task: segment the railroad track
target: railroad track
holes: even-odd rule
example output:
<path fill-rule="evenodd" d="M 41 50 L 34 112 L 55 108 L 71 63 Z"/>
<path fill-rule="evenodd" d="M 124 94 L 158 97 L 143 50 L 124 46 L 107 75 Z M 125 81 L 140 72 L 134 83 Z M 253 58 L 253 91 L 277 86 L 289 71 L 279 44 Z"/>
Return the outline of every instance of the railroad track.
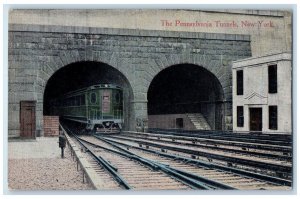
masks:
<path fill-rule="evenodd" d="M 261 134 L 239 133 L 235 133 L 231 132 L 231 133 L 220 131 L 191 131 L 183 130 L 179 131 L 173 130 L 151 129 L 148 129 L 148 132 L 155 134 L 171 135 L 182 136 L 188 136 L 198 138 L 210 138 L 220 140 L 239 141 L 243 142 L 256 143 L 274 145 L 287 146 L 291 146 L 292 144 L 292 139 L 291 135 L 281 134 L 277 135 L 271 134 Z"/>
<path fill-rule="evenodd" d="M 162 151 L 155 150 L 155 147 L 149 147 L 149 145 L 133 143 L 132 141 L 125 140 L 121 138 L 115 138 L 116 134 L 105 136 L 81 136 L 73 135 L 73 138 L 77 140 L 78 144 L 82 146 L 86 152 L 93 155 L 87 157 L 101 178 L 106 181 L 104 189 L 114 189 L 159 190 L 159 189 L 168 190 L 184 190 L 197 189 L 214 190 L 218 189 L 263 190 L 290 190 L 292 183 L 290 180 L 260 174 L 240 169 L 219 165 L 211 162 L 207 162 L 183 156 L 181 152 L 176 155 Z M 72 132 L 69 128 L 67 132 Z"/>
<path fill-rule="evenodd" d="M 233 189 L 235 188 L 207 179 L 203 179 L 202 177 L 194 175 L 185 171 L 179 171 L 175 169 L 168 166 L 162 164 L 156 161 L 149 160 L 127 151 L 119 148 L 117 149 L 109 143 L 94 138 L 89 136 L 81 136 L 80 140 L 89 144 L 97 148 L 101 148 L 101 157 L 107 160 L 114 165 L 118 172 L 128 183 L 132 188 L 140 190 L 150 189 L 151 190 L 178 190 L 201 189 L 207 190 L 214 189 Z M 117 161 L 116 160 L 116 156 L 118 160 L 121 156 L 123 158 Z M 128 159 L 129 163 L 124 160 Z M 102 150 L 106 151 L 104 154 Z"/>
<path fill-rule="evenodd" d="M 151 161 L 121 149 L 116 150 L 111 146 L 103 141 L 99 143 L 99 139 L 97 144 L 91 142 L 85 139 L 92 139 L 88 136 L 81 138 L 73 134 L 74 137 L 82 147 L 93 156 L 97 163 L 110 172 L 115 181 L 119 182 L 121 187 L 126 189 L 151 190 L 157 190 L 161 189 L 166 190 L 178 190 L 201 189 L 235 189 L 231 187 L 208 179 L 204 179 L 198 176 L 185 172 L 174 169 L 160 163 Z"/>
<path fill-rule="evenodd" d="M 276 152 L 279 154 L 283 154 L 291 157 L 292 149 L 291 145 L 287 146 L 276 145 L 264 144 L 257 143 L 244 141 L 240 141 L 220 140 L 214 138 L 208 138 L 194 137 L 189 135 L 181 136 L 165 134 L 147 133 L 140 132 L 124 131 L 126 132 L 122 132 L 122 134 L 124 133 L 128 135 L 136 135 L 143 136 L 146 138 L 151 138 L 162 139 L 166 140 L 179 141 L 183 143 L 194 143 L 192 144 L 199 143 L 207 145 L 220 146 L 240 147 L 241 149 L 252 150 L 261 150 L 265 152 L 269 151 Z M 117 135 L 119 134 L 114 134 Z"/>
<path fill-rule="evenodd" d="M 291 182 L 287 180 L 256 174 L 249 172 L 236 169 L 232 169 L 211 164 L 204 163 L 199 161 L 186 158 L 163 153 L 148 149 L 136 147 L 119 142 L 108 139 L 103 137 L 95 136 L 97 138 L 116 147 L 121 148 L 130 152 L 151 160 L 170 167 L 177 169 L 178 171 L 187 172 L 193 175 L 202 176 L 203 178 L 212 180 L 219 183 L 227 185 L 235 189 L 246 190 L 263 189 L 274 190 L 290 190 Z"/>
<path fill-rule="evenodd" d="M 291 162 L 292 158 L 291 156 L 281 151 L 266 150 L 258 149 L 252 149 L 246 148 L 246 146 L 245 145 L 239 146 L 229 145 L 217 144 L 213 142 L 208 142 L 202 143 L 202 141 L 198 139 L 191 139 L 189 140 L 171 136 L 154 136 L 147 134 L 134 133 L 130 132 L 131 133 L 125 132 L 127 133 L 122 133 L 118 135 L 114 134 L 116 135 L 113 137 L 131 138 L 142 139 L 146 139 L 149 141 L 153 141 L 163 143 L 173 144 L 178 145 L 194 147 L 212 150 L 216 150 L 229 152 L 233 153 L 249 155 L 250 156 L 263 157 L 273 159 L 281 160 L 289 162 Z M 252 148 L 254 144 L 255 143 L 252 143 Z"/>
<path fill-rule="evenodd" d="M 96 175 L 92 177 L 96 177 L 100 179 L 106 183 L 101 183 L 101 189 L 106 190 L 117 190 L 128 189 L 126 185 L 126 184 L 121 177 L 114 173 L 114 171 L 109 172 L 107 171 L 115 168 L 109 166 L 102 158 L 100 158 L 83 143 L 82 142 L 77 140 L 77 138 L 76 134 L 74 140 L 75 138 L 76 143 L 82 147 L 82 148 L 86 153 L 84 157 L 87 161 L 90 164 L 84 165 L 94 170 L 96 174 Z M 64 132 L 65 133 L 74 136 L 74 133 L 65 125 L 60 124 L 62 128 Z M 78 168 L 78 164 L 77 162 L 77 166 Z"/>
<path fill-rule="evenodd" d="M 88 150 L 92 151 L 97 157 L 102 159 L 102 165 L 106 164 L 107 168 L 105 169 L 111 168 L 110 172 L 114 172 L 117 177 L 116 181 L 119 182 L 125 189 L 129 189 L 148 190 L 146 189 L 155 190 L 164 189 L 175 190 L 179 190 L 184 189 L 182 190 L 190 189 L 188 186 L 170 177 L 159 171 L 152 170 L 152 169 L 147 167 L 140 164 L 136 161 L 134 161 L 127 157 L 125 157 L 107 150 L 105 149 L 112 149 L 107 144 L 103 143 L 100 144 L 105 147 L 100 148 L 97 146 L 88 143 L 87 146 Z M 87 143 L 84 139 L 80 138 L 81 141 Z"/>
<path fill-rule="evenodd" d="M 126 189 L 126 187 L 122 186 L 111 174 L 107 172 L 106 168 L 99 163 L 99 161 L 95 160 L 96 159 L 92 156 L 87 156 L 85 157 L 97 174 L 97 177 L 101 179 L 104 183 L 102 185 L 102 189 L 105 190 L 119 190 Z"/>
<path fill-rule="evenodd" d="M 291 174 L 292 169 L 291 162 L 284 161 L 280 161 L 267 158 L 261 158 L 250 156 L 246 156 L 234 153 L 223 152 L 204 149 L 200 149 L 196 146 L 197 147 L 185 146 L 179 146 L 172 143 L 162 143 L 158 140 L 154 141 L 149 141 L 146 139 L 129 138 L 117 136 L 109 136 L 110 141 L 120 141 L 124 143 L 139 146 L 151 147 L 153 149 L 161 151 L 168 151 L 168 153 L 177 154 L 188 157 L 198 158 L 202 160 L 211 161 L 221 164 L 225 165 L 234 166 L 240 168 L 251 170 L 256 172 L 267 173 L 271 175 L 288 178 Z"/>

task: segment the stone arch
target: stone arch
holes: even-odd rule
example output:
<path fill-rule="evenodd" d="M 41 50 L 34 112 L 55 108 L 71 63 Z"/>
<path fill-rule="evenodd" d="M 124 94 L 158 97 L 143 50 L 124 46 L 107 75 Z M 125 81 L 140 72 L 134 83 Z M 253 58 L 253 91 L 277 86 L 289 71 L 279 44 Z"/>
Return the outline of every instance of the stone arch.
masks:
<path fill-rule="evenodd" d="M 46 73 L 49 77 L 53 75 L 56 71 L 65 66 L 73 63 L 87 61 L 104 63 L 111 66 L 121 72 L 128 80 L 132 85 L 132 79 L 128 78 L 129 77 L 128 72 L 125 67 L 120 67 L 120 61 L 119 56 L 115 53 L 109 53 L 103 52 L 103 53 L 95 51 L 89 50 L 83 51 L 85 52 L 81 52 L 78 50 L 67 50 L 59 53 L 55 56 L 48 56 L 48 59 L 44 60 L 40 60 L 42 64 L 39 72 L 45 68 L 46 66 L 49 73 Z"/>
<path fill-rule="evenodd" d="M 182 64 L 190 64 L 200 66 L 204 68 L 208 71 L 215 75 L 215 76 L 219 81 L 223 89 L 224 99 L 229 100 L 232 98 L 231 93 L 231 87 L 232 83 L 229 80 L 231 76 L 231 68 L 228 60 L 223 60 L 221 56 L 214 56 L 202 54 L 188 53 L 183 53 L 178 56 L 176 55 L 165 56 L 167 55 L 161 55 L 156 58 L 149 59 L 148 63 L 149 67 L 145 69 L 146 71 L 145 77 L 144 81 L 147 88 L 148 89 L 154 77 L 158 74 L 163 70 L 171 66 Z"/>
<path fill-rule="evenodd" d="M 126 107 L 125 114 L 126 118 L 125 121 L 127 130 L 132 129 L 134 124 L 134 115 L 133 107 L 130 102 L 133 100 L 133 94 L 132 87 L 127 75 L 122 72 L 122 68 L 119 67 L 118 63 L 117 56 L 113 55 L 109 58 L 104 58 L 100 55 L 96 55 L 88 57 L 81 57 L 78 50 L 74 50 L 72 51 L 66 51 L 61 53 L 56 56 L 48 57 L 48 59 L 41 62 L 40 68 L 38 72 L 38 76 L 40 77 L 40 82 L 38 86 L 40 90 L 41 97 L 38 98 L 37 101 L 40 105 L 40 110 L 36 113 L 40 116 L 36 118 L 42 118 L 42 116 L 44 111 L 44 107 L 46 88 L 49 81 L 53 76 L 63 69 L 68 66 L 76 65 L 78 63 L 95 63 L 102 64 L 108 67 L 110 67 L 118 73 L 123 78 L 127 85 L 125 89 L 128 96 L 126 97 L 127 103 L 131 106 Z M 37 122 L 40 126 L 40 130 L 43 126 L 43 121 L 41 120 Z"/>
<path fill-rule="evenodd" d="M 174 64 L 176 65 L 168 66 L 155 75 L 150 84 L 147 91 L 148 107 L 148 115 L 180 114 L 193 113 L 201 113 L 205 116 L 212 128 L 219 130 L 224 129 L 224 113 L 225 115 L 224 106 L 224 90 L 220 81 L 214 74 L 205 67 L 193 64 Z"/>

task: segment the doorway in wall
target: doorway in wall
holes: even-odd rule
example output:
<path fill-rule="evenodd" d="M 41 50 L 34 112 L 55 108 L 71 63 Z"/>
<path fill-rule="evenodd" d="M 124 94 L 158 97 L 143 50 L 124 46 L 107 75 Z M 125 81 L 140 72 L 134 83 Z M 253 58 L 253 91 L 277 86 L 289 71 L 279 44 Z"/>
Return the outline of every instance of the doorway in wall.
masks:
<path fill-rule="evenodd" d="M 21 101 L 20 104 L 20 136 L 24 138 L 35 138 L 36 122 L 36 117 L 35 113 L 36 105 L 36 101 Z"/>
<path fill-rule="evenodd" d="M 262 108 L 249 108 L 250 116 L 250 131 L 262 131 Z"/>

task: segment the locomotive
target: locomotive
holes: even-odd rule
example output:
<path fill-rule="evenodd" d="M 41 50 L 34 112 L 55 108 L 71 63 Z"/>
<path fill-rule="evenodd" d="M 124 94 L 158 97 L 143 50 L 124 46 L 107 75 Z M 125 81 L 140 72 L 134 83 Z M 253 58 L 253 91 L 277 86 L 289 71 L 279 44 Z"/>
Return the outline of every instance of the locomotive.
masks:
<path fill-rule="evenodd" d="M 91 131 L 95 131 L 103 129 L 105 130 L 110 129 L 122 129 L 122 124 L 124 123 L 123 116 L 123 91 L 121 87 L 111 84 L 97 84 L 81 89 L 70 92 L 62 96 L 51 101 L 51 110 L 52 114 L 61 116 L 61 118 L 69 120 L 80 123 L 85 125 L 86 130 Z"/>

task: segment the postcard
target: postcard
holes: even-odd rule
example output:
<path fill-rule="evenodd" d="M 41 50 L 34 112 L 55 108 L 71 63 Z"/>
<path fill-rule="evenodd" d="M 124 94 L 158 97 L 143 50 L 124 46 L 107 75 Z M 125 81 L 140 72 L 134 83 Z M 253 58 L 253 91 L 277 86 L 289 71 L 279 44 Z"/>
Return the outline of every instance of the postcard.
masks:
<path fill-rule="evenodd" d="M 289 192 L 293 190 L 293 149 L 292 82 L 293 72 L 292 45 L 293 9 L 270 10 L 236 9 L 163 9 L 13 9 L 9 11 L 8 40 L 8 191 L 19 191 L 95 190 L 100 191 L 133 191 L 177 191 L 200 194 L 204 190 L 214 191 L 227 190 L 254 190 L 260 193 L 276 190 Z"/>

